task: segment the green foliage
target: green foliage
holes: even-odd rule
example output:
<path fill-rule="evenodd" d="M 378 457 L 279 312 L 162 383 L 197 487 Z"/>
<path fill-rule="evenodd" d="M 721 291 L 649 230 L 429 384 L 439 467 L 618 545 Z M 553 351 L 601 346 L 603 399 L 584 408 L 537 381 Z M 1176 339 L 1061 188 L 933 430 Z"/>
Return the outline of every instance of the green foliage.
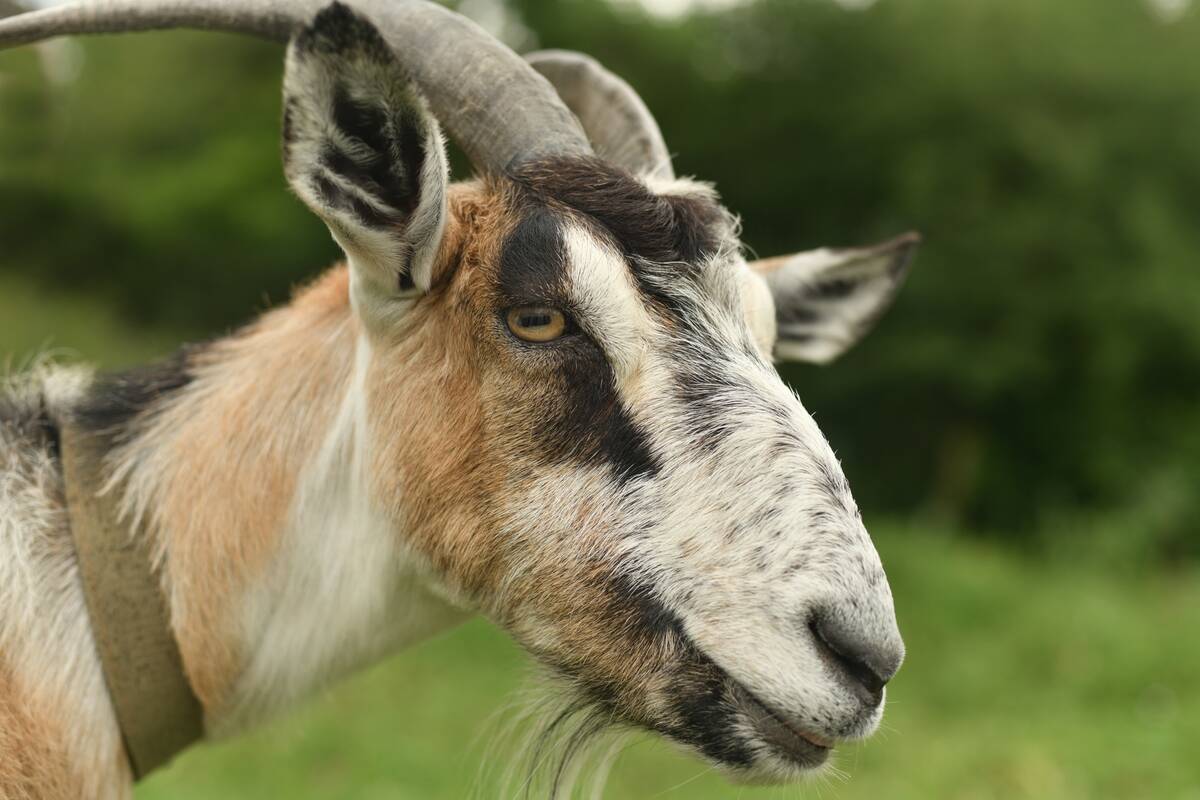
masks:
<path fill-rule="evenodd" d="M 15 276 L 0 275 L 0 330 L 3 334 L 3 346 L 0 350 L 0 375 L 25 369 L 37 358 L 53 358 L 68 362 L 86 361 L 102 363 L 110 368 L 133 366 L 167 355 L 179 345 L 174 336 L 158 331 L 131 328 L 108 306 L 91 299 L 53 294 Z"/>
<path fill-rule="evenodd" d="M 289 288 L 335 260 L 337 251 L 325 230 L 286 190 L 278 157 L 280 49 L 271 45 L 213 34 L 166 33 L 157 35 L 82 42 L 83 67 L 78 80 L 58 89 L 43 82 L 38 71 L 39 61 L 29 49 L 0 54 L 0 117 L 0 241 L 4 241 L 0 270 L 34 276 L 46 285 L 110 299 L 130 318 L 205 334 L 246 320 L 267 302 L 287 299 Z"/>
<path fill-rule="evenodd" d="M 839 451 L 862 506 L 1021 535 L 1071 519 L 1081 544 L 1110 547 L 1113 526 L 1138 543 L 1116 549 L 1134 556 L 1200 555 L 1194 520 L 1200 516 L 1200 346 L 1197 200 L 1200 196 L 1200 13 L 1166 25 L 1136 0 L 882 0 L 868 11 L 849 13 L 827 0 L 761 0 L 744 7 L 668 21 L 598 0 L 513 0 L 512 6 L 541 44 L 591 51 L 635 84 L 661 121 L 681 171 L 714 181 L 745 223 L 746 241 L 764 256 L 825 244 L 858 244 L 917 227 L 928 238 L 909 286 L 876 333 L 835 368 L 784 370 Z M 45 286 L 105 297 L 134 319 L 205 335 L 244 319 L 337 256 L 327 234 L 285 191 L 276 156 L 280 51 L 267 45 L 211 34 L 172 33 L 85 42 L 82 77 L 65 88 L 46 88 L 31 50 L 0 54 L 0 272 L 34 276 Z"/>

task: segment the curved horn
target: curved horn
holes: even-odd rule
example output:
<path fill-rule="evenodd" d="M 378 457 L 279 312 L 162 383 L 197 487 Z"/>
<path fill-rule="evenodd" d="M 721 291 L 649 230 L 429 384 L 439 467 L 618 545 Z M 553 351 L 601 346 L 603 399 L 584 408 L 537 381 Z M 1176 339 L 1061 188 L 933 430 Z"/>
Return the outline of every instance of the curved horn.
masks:
<path fill-rule="evenodd" d="M 659 127 L 652 114 L 632 86 L 591 57 L 578 52 L 562 50 L 546 50 L 527 54 L 525 59 L 553 84 L 562 99 L 579 119 L 598 155 L 634 173 L 669 179 L 675 178 L 670 155 Z"/>
<path fill-rule="evenodd" d="M 507 171 L 525 163 L 548 156 L 589 156 L 593 151 L 575 118 L 547 82 L 512 51 L 468 19 L 426 0 L 353 0 L 348 4 L 371 19 L 391 46 L 398 59 L 424 93 L 433 112 L 478 168 L 496 172 Z M 284 42 L 307 23 L 328 0 L 81 0 L 0 20 L 0 49 L 62 35 L 153 30 L 183 27 L 236 32 Z"/>

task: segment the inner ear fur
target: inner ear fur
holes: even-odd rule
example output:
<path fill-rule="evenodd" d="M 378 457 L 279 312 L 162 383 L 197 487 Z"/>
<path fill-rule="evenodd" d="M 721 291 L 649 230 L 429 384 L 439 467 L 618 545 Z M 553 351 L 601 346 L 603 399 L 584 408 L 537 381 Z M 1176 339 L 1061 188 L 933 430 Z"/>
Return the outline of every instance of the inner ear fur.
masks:
<path fill-rule="evenodd" d="M 839 357 L 865 336 L 890 306 L 907 275 L 921 237 L 915 233 L 909 233 L 872 247 L 841 249 L 826 248 L 753 262 L 749 266 L 765 279 L 775 304 L 777 335 L 774 348 L 775 360 L 827 363 Z"/>
<path fill-rule="evenodd" d="M 335 3 L 318 13 L 311 24 L 294 37 L 288 48 L 284 80 L 283 149 L 285 174 L 294 192 L 323 220 L 350 260 L 355 302 L 367 316 L 391 314 L 396 299 L 428 290 L 446 226 L 447 157 L 441 132 L 425 101 L 373 24 L 343 5 Z"/>

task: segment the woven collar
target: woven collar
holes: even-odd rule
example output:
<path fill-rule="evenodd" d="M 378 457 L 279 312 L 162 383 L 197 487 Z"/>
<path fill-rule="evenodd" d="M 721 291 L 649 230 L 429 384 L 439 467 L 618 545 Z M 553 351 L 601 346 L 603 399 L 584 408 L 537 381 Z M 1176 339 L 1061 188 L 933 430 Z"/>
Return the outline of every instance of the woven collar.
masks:
<path fill-rule="evenodd" d="M 167 605 L 153 562 L 150 545 L 144 531 L 132 530 L 121 522 L 113 492 L 102 493 L 104 482 L 99 455 L 89 436 L 68 424 L 61 431 L 61 449 L 69 519 L 93 634 L 109 693 L 135 778 L 140 779 L 203 736 L 203 710 L 186 677 L 178 646 L 170 627 Z"/>

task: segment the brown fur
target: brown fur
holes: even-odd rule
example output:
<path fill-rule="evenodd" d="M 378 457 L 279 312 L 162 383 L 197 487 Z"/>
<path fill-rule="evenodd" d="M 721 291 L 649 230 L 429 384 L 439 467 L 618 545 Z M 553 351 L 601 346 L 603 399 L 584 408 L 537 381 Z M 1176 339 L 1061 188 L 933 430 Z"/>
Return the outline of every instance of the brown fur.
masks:
<path fill-rule="evenodd" d="M 276 550 L 299 472 L 320 442 L 311 432 L 327 429 L 348 378 L 356 328 L 349 305 L 347 269 L 334 269 L 281 310 L 268 313 L 247 330 L 202 352 L 194 366 L 197 377 L 181 398 L 151 422 L 144 440 L 162 443 L 161 461 L 168 469 L 157 491 L 161 503 L 157 518 L 175 616 L 175 625 L 187 673 L 208 713 L 217 713 L 228 698 L 240 666 L 239 654 L 231 650 L 232 602 L 253 582 Z"/>
<path fill-rule="evenodd" d="M 8 666 L 0 658 L 0 800 L 76 800 L 84 796 L 83 784 L 68 757 L 62 730 L 54 721 L 55 716 L 46 708 L 32 708 L 33 694 L 20 687 Z"/>
<path fill-rule="evenodd" d="M 511 444 L 523 438 L 511 422 L 537 420 L 549 405 L 561 402 L 553 379 L 516 362 L 497 328 L 496 271 L 502 246 L 527 201 L 523 193 L 496 183 L 456 185 L 450 198 L 452 225 L 433 293 L 421 301 L 396 348 L 381 351 L 369 384 L 369 402 L 380 447 L 375 456 L 376 491 L 386 504 L 403 498 L 406 513 L 399 521 L 409 541 L 449 583 L 530 647 L 534 631 L 554 631 L 557 640 L 550 650 L 535 645 L 530 648 L 615 706 L 638 712 L 647 693 L 663 686 L 673 643 L 639 639 L 640 623 L 612 590 L 618 560 L 605 542 L 605 508 L 612 486 L 598 478 L 571 497 L 555 498 L 563 516 L 576 521 L 565 529 L 572 539 L 556 546 L 520 540 L 505 519 L 505 499 L 537 492 L 543 464 Z"/>
<path fill-rule="evenodd" d="M 481 288 L 490 282 L 504 237 L 516 221 L 489 184 L 456 184 L 450 196 L 450 228 L 443 248 L 434 291 L 416 308 L 402 344 L 388 352 L 381 352 L 368 382 L 368 400 L 381 446 L 375 456 L 376 491 L 386 504 L 405 497 L 409 513 L 402 521 L 412 543 L 439 572 L 450 576 L 457 589 L 477 598 L 493 590 L 500 576 L 489 500 L 503 488 L 504 472 L 490 460 L 482 398 L 487 389 L 486 354 L 480 346 L 488 341 Z"/>

